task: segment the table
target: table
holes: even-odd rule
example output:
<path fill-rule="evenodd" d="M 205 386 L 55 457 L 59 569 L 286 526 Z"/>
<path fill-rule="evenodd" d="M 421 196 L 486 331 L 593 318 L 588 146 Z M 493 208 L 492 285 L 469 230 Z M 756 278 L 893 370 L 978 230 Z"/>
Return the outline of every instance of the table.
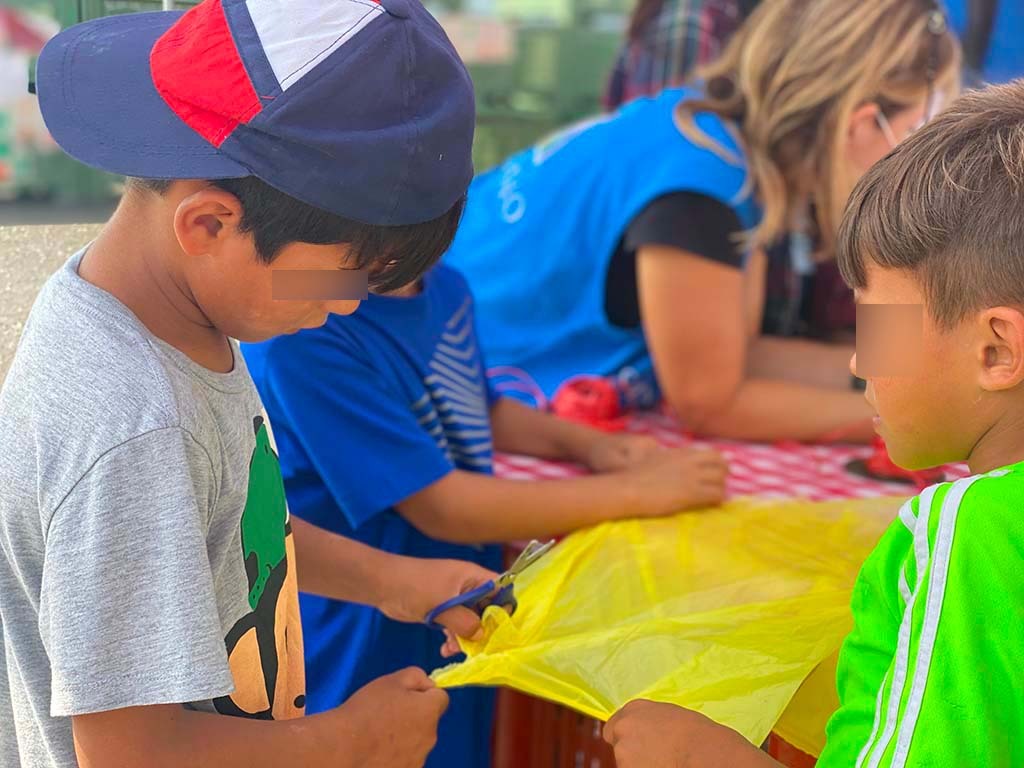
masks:
<path fill-rule="evenodd" d="M 728 497 L 751 496 L 773 499 L 802 498 L 815 501 L 828 501 L 851 498 L 871 498 L 914 493 L 913 486 L 904 483 L 884 482 L 851 474 L 845 469 L 849 460 L 867 457 L 871 451 L 868 447 L 841 444 L 807 445 L 793 443 L 761 444 L 721 440 L 692 439 L 684 435 L 678 421 L 668 413 L 651 411 L 634 414 L 626 419 L 626 431 L 651 436 L 666 446 L 710 446 L 720 451 L 729 460 L 730 470 L 726 489 Z M 538 458 L 499 454 L 495 460 L 495 473 L 506 479 L 535 480 L 561 479 L 585 474 L 586 470 L 578 465 L 546 461 Z M 957 479 L 970 474 L 964 465 L 947 467 L 947 479 Z"/>
<path fill-rule="evenodd" d="M 646 412 L 627 416 L 625 428 L 627 432 L 652 436 L 666 446 L 696 445 L 713 447 L 725 455 L 731 466 L 726 488 L 728 497 L 751 496 L 773 499 L 802 498 L 818 502 L 852 498 L 872 498 L 915 493 L 914 487 L 903 483 L 884 482 L 852 474 L 845 469 L 850 461 L 870 455 L 870 447 L 843 445 L 757 444 L 732 441 L 694 439 L 685 435 L 678 421 L 666 412 Z M 600 723 L 568 710 L 506 689 L 499 693 L 494 768 L 612 768 L 615 760 L 602 740 Z M 586 474 L 584 467 L 521 456 L 497 455 L 494 470 L 502 478 L 526 480 L 557 480 Z M 773 735 L 767 746 L 768 753 L 790 768 L 811 768 L 815 760 Z M 946 468 L 947 480 L 968 476 L 967 467 L 959 465 Z"/>

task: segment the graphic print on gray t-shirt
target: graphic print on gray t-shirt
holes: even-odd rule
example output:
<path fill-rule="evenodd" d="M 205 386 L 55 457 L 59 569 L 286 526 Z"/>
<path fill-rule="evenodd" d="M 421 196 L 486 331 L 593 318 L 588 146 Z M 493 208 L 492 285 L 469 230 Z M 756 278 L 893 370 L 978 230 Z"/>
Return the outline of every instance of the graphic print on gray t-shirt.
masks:
<path fill-rule="evenodd" d="M 283 487 L 269 423 L 236 346 L 234 371 L 225 375 L 209 371 L 150 334 L 123 304 L 77 275 L 81 253 L 50 279 L 35 303 L 0 397 L 0 430 L 5 442 L 0 464 L 0 768 L 76 767 L 70 716 L 136 706 L 181 703 L 210 712 L 269 719 L 302 715 L 305 691 L 293 545 Z"/>

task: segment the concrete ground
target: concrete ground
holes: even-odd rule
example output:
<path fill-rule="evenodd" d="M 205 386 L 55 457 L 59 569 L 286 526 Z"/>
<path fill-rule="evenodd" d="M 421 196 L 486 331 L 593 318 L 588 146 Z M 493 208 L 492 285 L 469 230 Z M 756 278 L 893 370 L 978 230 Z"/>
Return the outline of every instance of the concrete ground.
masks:
<path fill-rule="evenodd" d="M 0 384 L 10 365 L 26 317 L 36 296 L 46 279 L 63 264 L 70 255 L 93 239 L 99 230 L 99 224 L 47 224 L 35 225 L 0 226 Z"/>
<path fill-rule="evenodd" d="M 20 225 L 93 223 L 102 223 L 108 219 L 115 205 L 115 200 L 107 203 L 99 203 L 84 205 L 63 205 L 45 202 L 0 202 L 0 227 Z"/>

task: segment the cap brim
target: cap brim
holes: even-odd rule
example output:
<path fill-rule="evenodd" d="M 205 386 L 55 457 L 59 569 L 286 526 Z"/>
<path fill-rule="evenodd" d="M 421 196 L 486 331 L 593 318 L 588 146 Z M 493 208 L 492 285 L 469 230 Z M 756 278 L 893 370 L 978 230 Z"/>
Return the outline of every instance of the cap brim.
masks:
<path fill-rule="evenodd" d="M 37 64 L 37 88 L 41 112 L 52 137 L 67 154 L 86 164 L 111 173 L 144 178 L 163 179 L 233 178 L 251 175 L 248 169 L 223 154 L 180 120 L 159 95 L 152 81 L 149 59 L 154 43 L 180 18 L 183 12 L 157 12 L 120 15 L 93 20 L 62 31 L 43 48 Z"/>

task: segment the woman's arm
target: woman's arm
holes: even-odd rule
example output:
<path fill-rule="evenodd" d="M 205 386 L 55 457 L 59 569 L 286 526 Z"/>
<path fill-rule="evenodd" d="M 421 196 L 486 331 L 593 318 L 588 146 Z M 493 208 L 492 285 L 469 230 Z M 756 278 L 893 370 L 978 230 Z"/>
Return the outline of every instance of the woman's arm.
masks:
<path fill-rule="evenodd" d="M 796 339 L 762 336 L 755 339 L 750 347 L 747 370 L 750 377 L 788 381 L 813 386 L 848 391 L 852 388 L 849 363 L 854 351 L 853 344 L 831 344 L 804 339 Z"/>
<path fill-rule="evenodd" d="M 757 249 L 751 255 L 744 271 L 744 285 L 746 320 L 748 339 L 752 342 L 760 337 L 764 314 L 765 304 L 765 287 L 767 276 L 768 261 L 766 253 L 761 249 Z"/>
<path fill-rule="evenodd" d="M 700 433 L 730 439 L 769 442 L 780 440 L 793 440 L 809 442 L 840 439 L 849 442 L 869 442 L 874 433 L 871 420 L 873 413 L 861 394 L 767 379 L 748 379 L 743 382 L 730 403 L 695 426 Z"/>
<path fill-rule="evenodd" d="M 637 254 L 638 285 L 644 329 L 664 397 L 688 426 L 705 434 L 729 438 L 766 441 L 781 439 L 813 440 L 861 422 L 862 426 L 849 437 L 864 440 L 870 439 L 870 409 L 859 393 L 806 385 L 760 376 L 751 368 L 748 310 L 751 299 L 743 271 L 668 247 L 648 245 Z M 833 375 L 849 375 L 845 367 Z M 815 365 L 828 363 L 817 359 Z"/>

